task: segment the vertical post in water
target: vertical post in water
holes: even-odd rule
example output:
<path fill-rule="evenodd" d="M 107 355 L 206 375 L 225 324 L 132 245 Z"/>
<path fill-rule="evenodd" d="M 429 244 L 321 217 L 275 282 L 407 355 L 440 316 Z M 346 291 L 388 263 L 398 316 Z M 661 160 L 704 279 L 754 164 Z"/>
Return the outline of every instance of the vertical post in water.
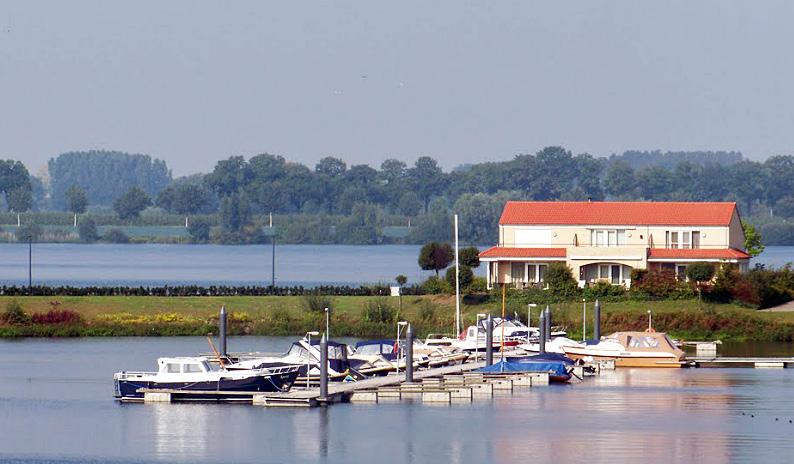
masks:
<path fill-rule="evenodd" d="M 540 311 L 539 320 L 539 328 L 540 332 L 539 341 L 539 354 L 545 354 L 546 330 L 546 315 L 545 311 Z"/>
<path fill-rule="evenodd" d="M 271 259 L 271 287 L 274 292 L 275 290 L 275 243 L 276 239 L 275 234 L 271 228 L 271 234 L 272 232 L 271 239 L 272 246 Z"/>
<path fill-rule="evenodd" d="M 325 332 L 321 338 L 320 347 L 320 398 L 326 399 L 328 395 L 328 345 Z"/>
<path fill-rule="evenodd" d="M 489 366 L 493 364 L 493 320 L 491 315 L 489 314 L 487 318 L 486 331 L 486 366 Z M 480 336 L 478 334 L 479 329 L 478 328 L 476 336 Z"/>
<path fill-rule="evenodd" d="M 545 309 L 545 340 L 550 342 L 551 338 L 551 330 L 552 316 L 551 311 L 549 305 L 547 305 Z"/>
<path fill-rule="evenodd" d="M 33 295 L 32 294 L 32 230 L 30 230 L 29 233 L 29 286 L 28 284 L 29 290 L 29 294 Z"/>
<path fill-rule="evenodd" d="M 586 326 L 586 299 L 582 298 L 583 304 L 583 329 L 582 342 L 586 341 L 586 335 L 587 331 Z"/>
<path fill-rule="evenodd" d="M 456 309 L 456 334 L 460 334 L 461 330 L 461 320 L 460 299 L 459 292 L 460 294 L 459 281 L 459 261 L 458 238 L 458 215 L 454 214 L 454 224 L 455 246 L 454 254 L 455 260 L 455 287 Z"/>
<path fill-rule="evenodd" d="M 409 324 L 407 329 L 406 336 L 406 380 L 404 380 L 408 383 L 413 383 L 413 340 L 414 342 L 412 326 Z M 398 361 L 399 364 L 399 358 Z"/>
<path fill-rule="evenodd" d="M 601 323 L 600 319 L 601 315 L 601 306 L 599 300 L 597 299 L 594 305 L 594 321 L 593 338 L 597 343 L 600 339 L 601 335 L 600 328 L 601 330 Z"/>
<path fill-rule="evenodd" d="M 219 316 L 219 334 L 220 354 L 225 357 L 227 354 L 227 314 L 225 309 L 225 305 L 222 305 Z"/>

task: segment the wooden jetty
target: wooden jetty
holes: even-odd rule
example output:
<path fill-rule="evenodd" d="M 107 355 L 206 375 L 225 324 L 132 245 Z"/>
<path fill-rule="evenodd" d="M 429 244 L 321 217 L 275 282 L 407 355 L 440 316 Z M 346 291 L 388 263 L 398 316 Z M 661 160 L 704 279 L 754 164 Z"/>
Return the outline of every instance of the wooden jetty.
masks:
<path fill-rule="evenodd" d="M 687 361 L 693 362 L 695 367 L 704 368 L 735 367 L 768 368 L 781 368 L 794 367 L 794 357 L 738 357 L 697 356 L 693 357 L 687 357 Z"/>

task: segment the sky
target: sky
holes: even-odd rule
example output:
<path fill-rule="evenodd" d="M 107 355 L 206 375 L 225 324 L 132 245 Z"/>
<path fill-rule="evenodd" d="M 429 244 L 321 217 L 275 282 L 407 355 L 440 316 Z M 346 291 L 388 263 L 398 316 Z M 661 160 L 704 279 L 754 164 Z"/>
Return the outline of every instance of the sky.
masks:
<path fill-rule="evenodd" d="M 390 156 L 411 163 L 420 155 L 434 156 L 447 170 L 459 164 L 508 159 L 550 145 L 562 145 L 576 153 L 607 155 L 630 149 L 691 150 L 739 150 L 752 160 L 792 153 L 794 145 L 794 60 L 789 49 L 794 42 L 794 2 L 702 1 L 429 1 L 285 1 L 21 1 L 0 0 L 0 159 L 20 159 L 35 173 L 62 151 L 104 149 L 148 154 L 167 161 L 176 176 L 209 171 L 220 158 L 268 152 L 310 165 L 326 155 L 339 156 L 349 163 L 377 165 Z"/>

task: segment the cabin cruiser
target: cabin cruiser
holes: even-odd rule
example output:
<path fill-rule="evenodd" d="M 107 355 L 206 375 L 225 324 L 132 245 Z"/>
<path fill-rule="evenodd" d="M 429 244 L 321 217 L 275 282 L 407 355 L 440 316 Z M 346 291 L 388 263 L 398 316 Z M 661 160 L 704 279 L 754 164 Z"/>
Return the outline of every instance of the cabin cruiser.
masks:
<path fill-rule="evenodd" d="M 456 338 L 447 335 L 429 334 L 425 342 L 426 345 L 433 346 L 438 346 L 449 347 L 453 349 L 457 349 L 468 353 L 478 351 L 486 351 L 486 332 L 484 328 L 475 326 L 469 326 Z M 501 348 L 501 344 L 493 340 L 492 347 L 497 350 Z"/>
<path fill-rule="evenodd" d="M 460 364 L 468 360 L 469 354 L 459 349 L 448 346 L 432 345 L 427 344 L 418 339 L 414 339 L 413 346 L 413 350 L 414 356 L 419 355 L 423 355 L 429 357 L 429 367 L 438 367 L 447 365 Z"/>
<path fill-rule="evenodd" d="M 235 363 L 227 366 L 228 370 L 264 368 L 287 366 L 298 366 L 299 372 L 298 381 L 319 380 L 320 372 L 320 358 L 319 341 L 314 340 L 310 342 L 304 338 L 293 343 L 287 353 L 279 356 L 263 356 L 254 354 L 246 359 L 242 358 Z M 328 375 L 331 380 L 342 380 L 349 377 L 356 380 L 375 375 L 384 375 L 393 369 L 389 362 L 372 363 L 367 360 L 358 358 L 353 355 L 353 350 L 346 344 L 332 341 L 328 341 Z"/>
<path fill-rule="evenodd" d="M 188 391 L 213 391 L 212 395 L 190 395 L 189 399 L 200 400 L 215 399 L 243 399 L 242 396 L 229 394 L 229 398 L 224 397 L 223 392 L 285 392 L 290 390 L 298 375 L 298 366 L 285 366 L 261 369 L 231 371 L 213 366 L 206 357 L 166 357 L 157 359 L 158 372 L 119 372 L 114 374 L 115 397 L 122 400 L 143 400 L 144 394 L 139 389 L 164 389 Z"/>
<path fill-rule="evenodd" d="M 546 342 L 544 348 L 547 353 L 565 354 L 564 347 L 585 347 L 585 343 L 579 342 L 576 341 L 563 336 L 557 336 Z M 530 339 L 530 342 L 520 344 L 517 347 L 527 352 L 536 353 L 540 352 L 540 347 L 539 338 Z"/>
<path fill-rule="evenodd" d="M 582 359 L 586 361 L 614 359 L 616 367 L 668 367 L 677 368 L 685 365 L 685 353 L 675 346 L 667 334 L 655 332 L 617 332 L 601 338 L 598 343 L 584 346 L 562 346 L 566 356 L 576 360 Z"/>

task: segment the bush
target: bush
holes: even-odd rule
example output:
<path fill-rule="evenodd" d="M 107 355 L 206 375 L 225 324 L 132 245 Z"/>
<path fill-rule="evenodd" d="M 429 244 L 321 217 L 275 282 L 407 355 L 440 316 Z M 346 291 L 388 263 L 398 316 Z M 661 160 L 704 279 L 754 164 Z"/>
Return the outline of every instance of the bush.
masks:
<path fill-rule="evenodd" d="M 332 300 L 329 296 L 316 293 L 303 295 L 302 302 L 303 309 L 309 312 L 317 313 L 324 312 L 325 308 L 331 308 L 332 304 Z"/>
<path fill-rule="evenodd" d="M 474 276 L 473 272 L 469 266 L 461 265 L 459 269 L 459 282 L 461 290 L 465 289 L 472 283 Z M 454 291 L 455 285 L 455 270 L 454 266 L 447 269 L 445 279 L 452 291 Z"/>
<path fill-rule="evenodd" d="M 675 272 L 671 270 L 653 270 L 642 274 L 632 272 L 632 283 L 630 292 L 635 296 L 653 298 L 664 298 L 672 295 L 677 289 L 678 283 Z"/>
<path fill-rule="evenodd" d="M 192 239 L 196 242 L 207 242 L 210 238 L 210 225 L 209 221 L 202 219 L 195 219 L 190 222 L 188 228 L 188 232 Z"/>
<path fill-rule="evenodd" d="M 41 226 L 37 224 L 31 224 L 29 225 L 23 225 L 16 229 L 15 236 L 17 241 L 22 242 L 37 241 L 42 234 L 43 230 Z"/>
<path fill-rule="evenodd" d="M 620 299 L 626 295 L 626 289 L 621 285 L 615 285 L 605 282 L 597 282 L 586 287 L 583 291 L 583 297 L 591 301 L 597 299 L 608 299 L 613 300 Z"/>
<path fill-rule="evenodd" d="M 573 297 L 578 294 L 578 286 L 577 282 L 574 278 L 571 268 L 564 263 L 560 262 L 553 262 L 548 265 L 544 278 L 544 282 L 548 288 L 548 291 L 558 298 L 565 299 Z"/>
<path fill-rule="evenodd" d="M 431 276 L 422 284 L 422 288 L 426 293 L 431 294 L 452 293 L 449 285 L 446 281 L 435 276 Z"/>
<path fill-rule="evenodd" d="M 699 283 L 704 282 L 709 282 L 714 276 L 715 272 L 715 268 L 713 264 L 705 262 L 698 262 L 690 264 L 686 268 L 686 277 L 692 281 Z"/>
<path fill-rule="evenodd" d="M 471 283 L 467 289 L 469 293 L 483 293 L 487 292 L 487 282 L 486 278 L 482 277 L 474 277 Z"/>
<path fill-rule="evenodd" d="M 365 322 L 384 323 L 393 322 L 396 314 L 396 311 L 393 305 L 388 301 L 387 297 L 378 297 L 367 301 L 364 306 L 363 318 Z"/>
<path fill-rule="evenodd" d="M 61 324 L 65 325 L 74 324 L 81 324 L 83 320 L 82 316 L 75 311 L 66 309 L 62 310 L 56 309 L 52 309 L 45 313 L 39 313 L 31 315 L 31 322 L 38 324 Z"/>
<path fill-rule="evenodd" d="M 81 241 L 88 243 L 92 243 L 99 239 L 99 235 L 97 227 L 95 221 L 92 219 L 87 217 L 81 219 L 78 226 L 78 230 L 79 236 Z"/>
<path fill-rule="evenodd" d="M 11 300 L 7 303 L 5 312 L 0 317 L 4 323 L 14 325 L 21 325 L 28 324 L 31 320 L 30 316 L 26 313 L 21 305 L 15 300 Z"/>
<path fill-rule="evenodd" d="M 435 314 L 437 309 L 437 305 L 432 302 L 428 300 L 422 300 L 419 307 L 419 316 L 421 320 L 427 322 L 431 321 L 435 318 Z"/>
<path fill-rule="evenodd" d="M 117 228 L 114 228 L 107 231 L 102 238 L 106 242 L 123 244 L 124 243 L 129 243 L 129 238 L 122 230 Z"/>

